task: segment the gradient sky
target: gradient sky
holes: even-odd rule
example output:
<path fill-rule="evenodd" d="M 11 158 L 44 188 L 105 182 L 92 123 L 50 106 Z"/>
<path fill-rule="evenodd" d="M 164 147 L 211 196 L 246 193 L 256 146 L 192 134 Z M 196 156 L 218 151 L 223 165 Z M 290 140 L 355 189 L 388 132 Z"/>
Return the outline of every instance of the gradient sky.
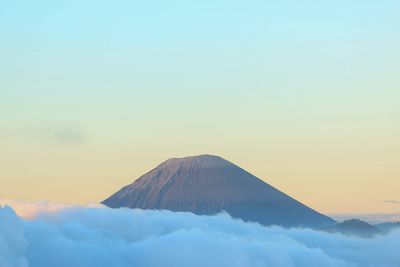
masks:
<path fill-rule="evenodd" d="M 330 1 L 131 1 L 2 1 L 0 10 L 0 197 L 24 200 L 45 200 L 72 203 L 100 201 L 167 158 L 209 153 L 220 155 L 308 205 L 326 213 L 371 212 L 400 212 L 400 32 L 399 1 L 346 0 Z"/>

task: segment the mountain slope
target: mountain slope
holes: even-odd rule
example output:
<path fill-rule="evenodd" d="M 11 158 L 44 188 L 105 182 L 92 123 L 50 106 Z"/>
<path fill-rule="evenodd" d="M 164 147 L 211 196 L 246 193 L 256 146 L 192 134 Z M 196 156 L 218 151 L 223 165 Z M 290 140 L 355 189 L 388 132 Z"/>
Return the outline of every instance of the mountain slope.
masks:
<path fill-rule="evenodd" d="M 311 209 L 278 190 L 230 162 L 217 156 L 207 155 L 170 159 L 164 162 L 129 185 L 124 187 L 101 203 L 113 208 L 124 207 L 146 209 L 165 209 L 175 211 L 185 211 L 197 214 L 213 214 L 225 211 L 234 217 L 267 225 L 318 227 L 334 224 L 334 220 Z"/>
<path fill-rule="evenodd" d="M 389 222 L 385 223 L 375 224 L 374 227 L 378 228 L 380 230 L 385 233 L 388 233 L 395 230 L 399 230 L 400 228 L 400 222 Z"/>
<path fill-rule="evenodd" d="M 334 224 L 336 225 L 329 226 L 323 229 L 324 230 L 328 232 L 336 233 L 340 233 L 346 235 L 350 235 L 362 237 L 367 238 L 371 238 L 377 235 L 382 233 L 382 231 L 376 227 L 361 220 L 357 219 L 351 219 L 340 223 Z"/>

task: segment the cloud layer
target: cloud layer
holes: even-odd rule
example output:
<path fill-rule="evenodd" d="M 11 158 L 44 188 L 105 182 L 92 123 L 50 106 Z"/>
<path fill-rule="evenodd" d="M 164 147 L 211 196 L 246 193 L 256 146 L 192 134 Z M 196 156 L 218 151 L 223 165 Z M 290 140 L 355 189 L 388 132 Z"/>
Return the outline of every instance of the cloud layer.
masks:
<path fill-rule="evenodd" d="M 10 208 L 6 206 L 0 209 L 0 267 L 79 267 L 178 266 L 231 266 L 235 267 L 246 266 L 305 266 L 309 267 L 332 266 L 374 266 L 397 267 L 400 263 L 400 254 L 396 252 L 400 246 L 400 231 L 372 239 L 363 239 L 331 234 L 305 229 L 285 229 L 278 227 L 264 227 L 256 224 L 237 221 L 224 214 L 216 216 L 199 216 L 188 213 L 177 213 L 166 211 L 151 211 L 120 209 L 116 210 L 103 207 L 66 207 L 53 210 L 43 209 L 30 219 L 22 219 Z"/>

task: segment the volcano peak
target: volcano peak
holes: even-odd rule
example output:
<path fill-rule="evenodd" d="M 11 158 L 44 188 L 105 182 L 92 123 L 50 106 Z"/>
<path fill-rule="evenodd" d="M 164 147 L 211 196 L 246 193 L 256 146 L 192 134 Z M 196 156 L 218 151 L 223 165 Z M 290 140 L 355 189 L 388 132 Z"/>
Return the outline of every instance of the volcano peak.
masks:
<path fill-rule="evenodd" d="M 333 220 L 311 209 L 232 163 L 218 156 L 206 154 L 181 158 L 172 158 L 165 161 L 149 172 L 140 177 L 131 184 L 126 186 L 101 203 L 113 208 L 124 207 L 146 209 L 165 209 L 175 211 L 192 212 L 196 214 L 214 214 L 225 211 L 234 217 L 267 225 L 275 224 L 285 226 L 321 226 L 333 224 Z"/>

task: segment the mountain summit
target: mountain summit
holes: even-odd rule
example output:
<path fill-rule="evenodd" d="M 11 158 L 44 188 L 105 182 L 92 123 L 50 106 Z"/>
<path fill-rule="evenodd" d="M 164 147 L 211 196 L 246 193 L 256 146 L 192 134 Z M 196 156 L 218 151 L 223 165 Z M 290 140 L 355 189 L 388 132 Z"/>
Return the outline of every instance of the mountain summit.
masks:
<path fill-rule="evenodd" d="M 233 217 L 268 225 L 279 225 L 287 227 L 297 226 L 308 227 L 320 227 L 334 224 L 334 220 L 313 210 L 230 162 L 220 157 L 211 155 L 202 155 L 182 158 L 172 158 L 162 163 L 130 184 L 124 187 L 101 203 L 113 208 L 124 207 L 146 209 L 164 209 L 174 211 L 192 212 L 196 214 L 207 215 L 214 214 L 225 211 Z"/>

